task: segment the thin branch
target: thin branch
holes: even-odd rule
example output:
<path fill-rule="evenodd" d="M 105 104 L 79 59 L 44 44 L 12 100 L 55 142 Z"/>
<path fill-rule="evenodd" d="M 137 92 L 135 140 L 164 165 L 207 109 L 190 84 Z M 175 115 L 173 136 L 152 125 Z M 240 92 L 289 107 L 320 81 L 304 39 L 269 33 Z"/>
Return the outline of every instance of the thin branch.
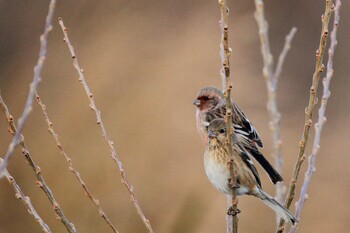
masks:
<path fill-rule="evenodd" d="M 69 171 L 72 172 L 79 182 L 84 190 L 86 195 L 93 203 L 98 209 L 100 215 L 111 228 L 113 232 L 118 233 L 117 229 L 115 227 L 109 219 L 107 215 L 102 208 L 98 199 L 94 198 L 83 179 L 81 177 L 79 172 L 75 168 L 71 158 L 70 158 L 64 150 L 62 145 L 58 138 L 58 134 L 54 130 L 52 121 L 50 120 L 46 110 L 46 106 L 42 103 L 40 96 L 36 92 L 36 100 L 38 104 L 41 108 L 45 121 L 46 122 L 48 126 L 48 130 L 53 137 L 56 143 L 60 153 L 63 155 L 67 162 L 69 166 Z"/>
<path fill-rule="evenodd" d="M 220 72 L 222 80 L 222 86 L 224 94 L 226 101 L 226 113 L 225 120 L 227 129 L 229 129 L 227 135 L 227 144 L 228 150 L 231 155 L 231 158 L 229 162 L 230 174 L 231 198 L 229 201 L 230 208 L 234 214 L 233 216 L 227 216 L 227 232 L 230 233 L 230 232 L 237 233 L 238 231 L 238 218 L 236 213 L 238 213 L 238 201 L 236 191 L 235 189 L 236 185 L 236 170 L 234 166 L 234 155 L 232 149 L 232 136 L 233 132 L 232 127 L 232 112 L 231 91 L 232 87 L 230 65 L 230 61 L 231 49 L 228 43 L 228 15 L 229 11 L 226 0 L 219 0 L 219 4 L 221 12 L 221 18 L 220 23 L 221 33 L 220 54 L 222 65 L 221 71 Z"/>
<path fill-rule="evenodd" d="M 44 32 L 40 37 L 40 48 L 39 57 L 36 65 L 34 68 L 34 75 L 32 83 L 30 85 L 30 89 L 28 95 L 22 115 L 18 121 L 18 129 L 13 138 L 4 157 L 4 161 L 0 169 L 0 179 L 3 175 L 3 171 L 6 169 L 8 162 L 12 155 L 15 148 L 20 142 L 20 136 L 26 122 L 32 110 L 32 105 L 35 93 L 37 89 L 38 85 L 41 80 L 41 72 L 43 68 L 44 62 L 46 58 L 47 51 L 48 37 L 49 33 L 52 29 L 52 20 L 56 3 L 56 0 L 51 0 L 50 3 L 48 13 L 46 18 L 46 22 Z"/>
<path fill-rule="evenodd" d="M 67 45 L 71 54 L 73 61 L 73 65 L 77 71 L 79 75 L 79 81 L 83 86 L 88 97 L 90 102 L 90 108 L 95 112 L 96 116 L 97 122 L 102 132 L 103 137 L 106 141 L 111 151 L 111 156 L 113 160 L 117 165 L 120 172 L 121 178 L 122 183 L 124 184 L 128 191 L 132 202 L 138 214 L 149 232 L 154 233 L 150 221 L 146 217 L 143 212 L 134 193 L 132 185 L 128 182 L 126 174 L 122 166 L 122 163 L 118 157 L 114 146 L 114 142 L 110 140 L 103 123 L 102 120 L 100 111 L 97 109 L 93 95 L 85 80 L 84 71 L 80 66 L 76 57 L 73 46 L 72 46 L 68 37 L 67 30 L 61 18 L 59 18 L 59 23 L 62 29 L 64 36 L 64 41 Z"/>
<path fill-rule="evenodd" d="M 297 30 L 294 26 L 286 37 L 283 49 L 279 56 L 278 63 L 274 72 L 273 56 L 271 52 L 268 34 L 268 24 L 265 18 L 264 9 L 264 2 L 261 0 L 255 0 L 256 11 L 254 15 L 258 26 L 261 45 L 261 51 L 263 59 L 263 74 L 266 84 L 268 96 L 267 110 L 268 110 L 270 120 L 269 124 L 272 137 L 273 147 L 272 157 L 275 159 L 275 166 L 277 171 L 282 175 L 283 171 L 282 141 L 281 134 L 281 128 L 280 124 L 281 120 L 281 115 L 278 109 L 277 94 L 278 80 L 282 72 L 282 68 L 287 54 L 291 47 L 291 43 Z M 284 195 L 286 188 L 283 183 L 276 183 L 276 193 L 275 197 L 278 202 L 282 203 L 283 201 Z M 279 222 L 280 216 L 276 214 L 277 223 Z"/>
<path fill-rule="evenodd" d="M 263 58 L 263 73 L 265 80 L 266 78 L 266 83 L 269 83 L 269 78 L 273 79 L 274 74 L 273 67 L 273 57 L 271 53 L 268 35 L 268 24 L 265 18 L 264 9 L 264 2 L 261 0 L 254 0 L 255 2 L 256 11 L 255 11 L 254 15 L 258 25 L 260 41 L 261 41 L 261 51 Z"/>
<path fill-rule="evenodd" d="M 20 200 L 21 200 L 24 205 L 25 205 L 27 209 L 29 214 L 33 216 L 35 220 L 40 226 L 43 231 L 47 233 L 51 233 L 51 231 L 47 224 L 45 223 L 36 211 L 34 207 L 33 207 L 29 197 L 24 194 L 21 189 L 18 185 L 15 180 L 9 173 L 6 168 L 4 171 L 4 175 L 11 187 L 14 191 L 15 193 L 15 197 Z M 3 161 L 0 157 L 0 165 L 2 165 Z"/>
<path fill-rule="evenodd" d="M 282 68 L 286 57 L 291 47 L 291 43 L 294 37 L 296 32 L 297 32 L 297 28 L 295 27 L 293 27 L 285 39 L 285 43 L 282 51 L 279 56 L 276 68 L 274 75 L 275 83 L 277 85 L 278 80 L 282 72 Z"/>
<path fill-rule="evenodd" d="M 40 167 L 35 163 L 30 154 L 30 153 L 25 144 L 24 138 L 22 134 L 20 134 L 19 139 L 19 143 L 22 147 L 22 153 L 35 174 L 37 180 L 36 182 L 38 187 L 42 189 L 48 198 L 53 207 L 56 214 L 56 218 L 63 223 L 67 230 L 71 233 L 76 233 L 76 230 L 73 224 L 69 222 L 69 221 L 64 214 L 49 187 L 46 183 L 42 175 Z M 17 133 L 18 131 L 14 123 L 14 119 L 10 113 L 1 95 L 0 96 L 0 106 L 6 118 L 9 125 L 9 131 L 12 135 Z"/>
<path fill-rule="evenodd" d="M 270 120 L 270 130 L 272 134 L 273 140 L 273 156 L 271 156 L 275 158 L 275 166 L 277 171 L 282 175 L 283 173 L 283 164 L 282 145 L 281 126 L 280 121 L 281 123 L 281 115 L 278 109 L 277 96 L 276 92 L 277 90 L 278 80 L 282 71 L 282 67 L 286 56 L 291 46 L 291 42 L 297 30 L 294 26 L 286 37 L 286 41 L 285 42 L 284 47 L 279 57 L 276 69 L 274 74 L 273 81 L 271 80 L 270 86 L 274 82 L 275 87 L 272 91 L 270 88 L 270 92 L 268 95 L 268 103 L 267 108 L 269 112 Z M 283 203 L 284 197 L 286 191 L 286 187 L 284 183 L 276 183 L 276 192 L 275 197 L 278 202 Z M 277 222 L 279 221 L 280 217 L 276 215 Z"/>
<path fill-rule="evenodd" d="M 324 125 L 326 121 L 325 113 L 328 100 L 330 96 L 330 83 L 332 79 L 334 73 L 333 68 L 333 64 L 334 52 L 337 45 L 337 40 L 336 36 L 339 23 L 339 15 L 341 4 L 341 0 L 336 0 L 336 4 L 334 14 L 335 14 L 334 18 L 333 29 L 331 33 L 330 40 L 330 47 L 328 51 L 328 55 L 327 70 L 326 76 L 323 80 L 323 94 L 322 98 L 321 105 L 318 111 L 318 120 L 315 126 L 315 133 L 312 151 L 309 156 L 308 163 L 308 167 L 305 176 L 299 199 L 296 205 L 296 218 L 300 221 L 301 211 L 306 200 L 308 196 L 307 192 L 309 187 L 312 176 L 316 169 L 315 164 L 316 160 L 316 156 L 320 147 L 320 143 L 322 130 Z M 298 223 L 291 227 L 290 233 L 295 233 L 298 228 Z"/>
<path fill-rule="evenodd" d="M 305 111 L 305 123 L 301 141 L 299 143 L 299 151 L 298 158 L 294 167 L 293 175 L 291 180 L 285 201 L 286 208 L 289 208 L 295 196 L 295 191 L 297 179 L 298 179 L 302 163 L 305 159 L 305 149 L 308 141 L 309 133 L 312 124 L 312 120 L 313 110 L 317 102 L 317 93 L 318 85 L 321 74 L 324 70 L 323 60 L 323 56 L 325 51 L 327 41 L 329 21 L 331 16 L 334 9 L 334 6 L 331 0 L 326 0 L 326 5 L 324 14 L 322 17 L 322 29 L 318 51 L 317 49 L 316 54 L 316 62 L 315 69 L 312 80 L 312 85 L 310 89 L 310 93 L 309 102 L 307 107 Z M 284 221 L 285 220 L 281 219 L 277 232 L 282 233 L 284 230 Z"/>

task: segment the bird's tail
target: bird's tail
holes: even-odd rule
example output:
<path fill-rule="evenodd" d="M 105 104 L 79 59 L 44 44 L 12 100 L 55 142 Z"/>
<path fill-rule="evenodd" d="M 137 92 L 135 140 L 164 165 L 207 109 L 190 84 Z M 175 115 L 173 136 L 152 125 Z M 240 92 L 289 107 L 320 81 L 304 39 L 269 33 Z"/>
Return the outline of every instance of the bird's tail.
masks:
<path fill-rule="evenodd" d="M 264 169 L 273 183 L 275 184 L 278 182 L 282 182 L 283 180 L 283 178 L 281 176 L 266 159 L 263 154 L 261 154 L 257 148 L 248 148 L 248 150 L 255 160 L 259 162 L 259 163 Z"/>
<path fill-rule="evenodd" d="M 297 220 L 291 212 L 278 202 L 272 197 L 261 189 L 258 189 L 258 191 L 257 196 L 268 206 L 273 210 L 282 218 L 286 221 L 294 225 L 295 222 L 297 222 Z"/>

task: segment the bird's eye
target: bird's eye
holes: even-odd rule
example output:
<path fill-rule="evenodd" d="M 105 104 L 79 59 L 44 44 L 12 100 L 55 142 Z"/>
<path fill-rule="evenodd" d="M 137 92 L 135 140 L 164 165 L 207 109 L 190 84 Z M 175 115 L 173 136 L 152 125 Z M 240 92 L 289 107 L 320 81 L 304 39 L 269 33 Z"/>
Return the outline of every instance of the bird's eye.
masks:
<path fill-rule="evenodd" d="M 206 101 L 210 99 L 209 98 L 208 96 L 204 96 L 203 99 L 204 100 Z"/>
<path fill-rule="evenodd" d="M 223 128 L 219 130 L 219 133 L 223 134 L 224 132 L 225 134 L 226 130 L 227 129 Z"/>

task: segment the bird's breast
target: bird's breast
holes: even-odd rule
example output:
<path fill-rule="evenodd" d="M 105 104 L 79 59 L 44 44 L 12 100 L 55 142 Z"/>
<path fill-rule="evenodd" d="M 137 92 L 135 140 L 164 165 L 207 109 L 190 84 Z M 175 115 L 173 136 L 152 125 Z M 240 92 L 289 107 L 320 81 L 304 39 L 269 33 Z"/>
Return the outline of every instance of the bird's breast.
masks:
<path fill-rule="evenodd" d="M 230 172 L 228 164 L 229 158 L 226 156 L 219 156 L 221 155 L 225 155 L 225 153 L 220 153 L 217 148 L 214 152 L 208 148 L 204 156 L 204 164 L 205 172 L 209 180 L 216 189 L 221 192 L 227 194 L 231 195 L 231 190 L 229 186 Z M 248 194 L 250 189 L 249 190 L 250 185 L 247 185 L 245 181 L 240 179 L 241 177 L 241 172 L 238 168 L 238 175 L 237 179 L 240 184 L 238 189 L 236 189 L 237 196 L 238 195 Z"/>
<path fill-rule="evenodd" d="M 228 180 L 230 177 L 230 173 L 225 163 L 219 163 L 216 159 L 211 157 L 212 156 L 205 156 L 204 161 L 204 165 L 206 174 L 209 180 L 213 185 L 213 186 L 221 192 L 228 194 L 231 192 L 228 186 Z"/>

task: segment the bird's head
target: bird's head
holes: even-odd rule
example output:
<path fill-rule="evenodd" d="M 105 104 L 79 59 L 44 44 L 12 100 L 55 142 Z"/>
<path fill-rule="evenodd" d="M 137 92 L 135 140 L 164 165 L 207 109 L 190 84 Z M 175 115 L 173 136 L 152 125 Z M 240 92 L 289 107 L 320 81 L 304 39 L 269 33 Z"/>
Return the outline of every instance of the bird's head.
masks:
<path fill-rule="evenodd" d="M 193 102 L 193 104 L 197 106 L 197 108 L 201 111 L 208 111 L 215 108 L 218 104 L 220 104 L 225 103 L 225 99 L 220 89 L 219 89 L 215 87 L 206 87 L 202 89 L 201 89 L 196 98 Z"/>
<path fill-rule="evenodd" d="M 212 121 L 211 121 L 207 128 L 208 132 L 208 134 L 209 142 L 213 141 L 218 142 L 225 143 L 227 135 L 227 130 L 225 121 L 222 119 L 217 119 Z"/>

